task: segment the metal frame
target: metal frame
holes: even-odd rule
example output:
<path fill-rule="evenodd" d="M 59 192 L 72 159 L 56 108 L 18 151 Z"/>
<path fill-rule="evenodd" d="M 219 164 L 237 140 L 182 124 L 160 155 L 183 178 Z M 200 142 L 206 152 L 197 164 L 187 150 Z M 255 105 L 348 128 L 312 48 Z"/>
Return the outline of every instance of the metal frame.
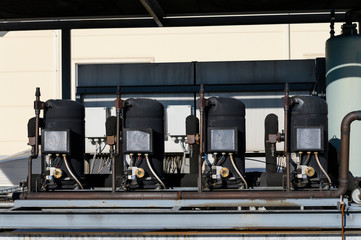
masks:
<path fill-rule="evenodd" d="M 195 229 L 233 230 L 238 229 L 282 229 L 293 230 L 296 225 L 298 230 L 310 228 L 320 230 L 333 229 L 341 229 L 342 212 L 338 208 L 340 199 L 329 199 L 259 200 L 203 200 L 113 200 L 24 200 L 16 200 L 13 209 L 1 210 L 0 229 L 86 229 L 131 230 L 142 229 L 155 230 L 176 229 L 180 230 Z M 361 220 L 361 205 L 349 205 L 344 216 L 346 230 L 359 229 Z M 297 216 L 297 224 L 289 218 L 293 216 Z M 56 220 L 56 224 L 49 225 L 50 219 Z M 234 206 L 239 210 L 226 210 Z"/>

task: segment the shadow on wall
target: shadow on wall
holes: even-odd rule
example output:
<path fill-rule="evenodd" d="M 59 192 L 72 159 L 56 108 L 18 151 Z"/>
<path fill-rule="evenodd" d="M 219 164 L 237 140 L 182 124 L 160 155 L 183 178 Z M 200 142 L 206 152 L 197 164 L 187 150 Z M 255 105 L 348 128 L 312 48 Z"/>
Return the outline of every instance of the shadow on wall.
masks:
<path fill-rule="evenodd" d="M 27 150 L 10 156 L 0 160 L 0 186 L 18 186 L 20 182 L 26 180 L 27 176 L 28 158 L 30 154 L 30 150 Z M 40 162 L 41 157 L 39 156 L 38 158 L 33 160 L 33 174 L 39 174 L 41 170 L 41 160 Z"/>
<path fill-rule="evenodd" d="M 9 31 L 0 31 L 0 37 L 4 37 L 8 32 Z"/>

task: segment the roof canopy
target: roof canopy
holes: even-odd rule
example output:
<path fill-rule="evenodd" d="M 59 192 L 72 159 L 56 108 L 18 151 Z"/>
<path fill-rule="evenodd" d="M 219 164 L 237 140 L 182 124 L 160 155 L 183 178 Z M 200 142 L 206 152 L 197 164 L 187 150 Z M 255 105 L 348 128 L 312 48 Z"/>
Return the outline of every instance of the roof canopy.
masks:
<path fill-rule="evenodd" d="M 254 0 L 250 1 L 240 0 L 100 0 L 0 0 L 0 30 L 8 30 L 74 28 L 120 27 L 195 26 L 218 25 L 289 23 L 327 22 L 330 18 L 330 12 L 334 10 L 336 14 L 336 21 L 343 21 L 346 10 L 359 8 L 361 3 L 357 0 L 331 0 L 325 1 L 304 0 L 300 1 L 284 0 Z"/>

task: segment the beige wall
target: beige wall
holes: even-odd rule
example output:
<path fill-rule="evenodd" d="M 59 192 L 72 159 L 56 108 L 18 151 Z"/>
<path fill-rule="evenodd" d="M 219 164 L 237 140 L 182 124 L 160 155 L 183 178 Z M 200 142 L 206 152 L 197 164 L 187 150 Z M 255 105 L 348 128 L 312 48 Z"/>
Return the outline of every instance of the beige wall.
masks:
<path fill-rule="evenodd" d="M 12 32 L 2 33 L 0 39 L 0 78 L 1 84 L 0 107 L 1 124 L 0 125 L 0 155 L 8 155 L 30 148 L 26 145 L 27 141 L 27 120 L 34 115 L 33 105 L 35 90 L 36 87 L 40 87 L 42 92 L 42 99 L 59 97 L 60 90 L 58 89 L 59 69 L 59 61 L 57 55 L 57 32 L 53 31 L 30 31 L 26 32 Z"/>
<path fill-rule="evenodd" d="M 208 61 L 270 60 L 293 59 L 310 59 L 324 56 L 324 45 L 329 35 L 329 24 L 316 24 L 312 25 L 290 25 L 241 26 L 207 27 L 177 28 L 135 29 L 72 30 L 72 96 L 75 97 L 74 93 L 76 77 L 76 63 L 143 62 L 175 62 Z M 1 83 L 0 108 L 0 155 L 9 155 L 26 149 L 27 135 L 26 125 L 29 118 L 34 115 L 33 106 L 35 87 L 41 87 L 42 95 L 42 100 L 61 97 L 60 38 L 58 31 L 29 31 L 27 32 L 8 32 L 0 38 L 0 79 Z"/>

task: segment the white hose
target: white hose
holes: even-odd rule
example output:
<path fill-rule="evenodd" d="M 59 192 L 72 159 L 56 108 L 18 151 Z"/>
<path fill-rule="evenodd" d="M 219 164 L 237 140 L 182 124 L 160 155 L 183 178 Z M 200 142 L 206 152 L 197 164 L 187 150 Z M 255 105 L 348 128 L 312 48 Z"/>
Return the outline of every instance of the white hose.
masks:
<path fill-rule="evenodd" d="M 74 179 L 80 187 L 82 189 L 84 189 L 81 183 L 80 182 L 73 173 L 69 167 L 67 160 L 66 155 L 63 155 L 65 164 L 67 169 L 70 174 Z"/>
<path fill-rule="evenodd" d="M 332 183 L 330 178 L 322 166 L 318 158 L 318 154 L 319 153 L 315 152 L 315 156 L 317 163 L 319 166 L 321 170 L 325 175 L 328 181 L 329 181 L 330 187 L 332 187 Z"/>
<path fill-rule="evenodd" d="M 248 189 L 248 185 L 246 181 L 242 175 L 239 171 L 234 162 L 233 158 L 232 154 L 233 155 L 232 153 L 228 154 L 230 155 L 230 159 L 233 166 L 235 170 L 240 177 L 244 183 L 245 184 L 245 188 Z"/>
<path fill-rule="evenodd" d="M 146 160 L 147 163 L 150 170 L 155 177 L 162 186 L 165 190 L 166 188 L 166 186 L 165 185 L 157 175 L 154 171 L 150 163 L 148 156 L 148 154 L 145 154 Z"/>

